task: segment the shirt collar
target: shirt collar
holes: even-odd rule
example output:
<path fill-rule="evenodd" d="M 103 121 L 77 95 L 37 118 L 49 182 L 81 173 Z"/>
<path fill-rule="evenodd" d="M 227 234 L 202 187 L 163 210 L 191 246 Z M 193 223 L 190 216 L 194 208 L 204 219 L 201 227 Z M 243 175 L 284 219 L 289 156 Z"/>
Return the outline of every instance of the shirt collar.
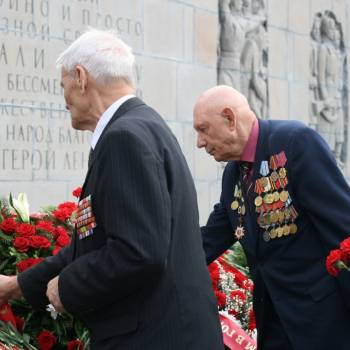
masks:
<path fill-rule="evenodd" d="M 243 161 L 249 162 L 253 162 L 255 161 L 256 149 L 259 133 L 259 124 L 258 120 L 255 120 L 252 127 L 249 137 L 241 156 L 240 160 Z"/>
<path fill-rule="evenodd" d="M 132 98 L 136 96 L 132 94 L 128 94 L 120 98 L 107 108 L 107 109 L 102 115 L 97 124 L 92 136 L 91 143 L 91 148 L 94 149 L 103 131 L 115 113 L 123 103 Z"/>

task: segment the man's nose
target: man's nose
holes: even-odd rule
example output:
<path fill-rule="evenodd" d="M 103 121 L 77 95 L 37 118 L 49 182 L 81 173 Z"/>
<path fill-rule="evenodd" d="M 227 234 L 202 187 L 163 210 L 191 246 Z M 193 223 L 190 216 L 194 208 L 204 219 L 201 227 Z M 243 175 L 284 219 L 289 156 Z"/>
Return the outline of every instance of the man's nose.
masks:
<path fill-rule="evenodd" d="M 197 147 L 200 148 L 204 147 L 206 144 L 205 140 L 199 135 L 197 137 Z"/>

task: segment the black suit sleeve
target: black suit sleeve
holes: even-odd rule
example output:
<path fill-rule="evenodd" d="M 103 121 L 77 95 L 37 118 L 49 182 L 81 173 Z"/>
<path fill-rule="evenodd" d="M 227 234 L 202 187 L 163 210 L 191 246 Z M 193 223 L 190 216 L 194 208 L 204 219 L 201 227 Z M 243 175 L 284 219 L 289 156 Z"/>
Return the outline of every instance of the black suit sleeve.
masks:
<path fill-rule="evenodd" d="M 40 263 L 26 270 L 18 275 L 18 282 L 23 295 L 26 300 L 30 304 L 36 309 L 43 309 L 50 303 L 46 295 L 47 285 L 50 280 L 58 275 L 63 268 L 69 263 L 71 255 L 72 243 L 71 245 L 60 250 L 58 254 L 47 258 Z"/>
<path fill-rule="evenodd" d="M 89 311 L 93 311 L 129 296 L 145 287 L 153 285 L 162 274 L 166 265 L 170 241 L 170 197 L 167 189 L 164 168 L 160 159 L 156 158 L 154 151 L 148 143 L 129 131 L 121 130 L 110 132 L 105 135 L 98 162 L 99 177 L 95 186 L 96 190 L 96 203 L 101 213 L 100 221 L 96 225 L 102 225 L 107 237 L 107 244 L 99 249 L 88 253 L 75 260 L 60 273 L 59 284 L 59 293 L 63 304 L 67 310 L 76 315 Z"/>
<path fill-rule="evenodd" d="M 220 202 L 215 205 L 213 210 L 208 219 L 206 226 L 201 227 L 204 252 L 205 250 L 207 264 L 209 264 L 221 255 L 226 250 L 234 244 L 235 239 L 232 226 L 229 220 L 226 207 L 225 208 L 223 197 L 224 197 L 223 190 L 221 195 Z M 223 176 L 223 184 L 226 172 L 226 167 Z"/>

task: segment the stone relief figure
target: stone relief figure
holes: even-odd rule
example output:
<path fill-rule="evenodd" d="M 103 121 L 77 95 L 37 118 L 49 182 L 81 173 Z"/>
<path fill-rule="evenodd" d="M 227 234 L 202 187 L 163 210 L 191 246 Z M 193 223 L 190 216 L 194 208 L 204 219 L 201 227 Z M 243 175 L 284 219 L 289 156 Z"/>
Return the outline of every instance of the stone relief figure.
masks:
<path fill-rule="evenodd" d="M 310 80 L 309 84 L 310 94 L 310 126 L 316 129 L 317 124 L 318 120 L 318 115 L 320 108 L 319 104 L 320 100 L 318 85 L 318 58 L 319 50 L 321 43 L 321 34 L 320 30 L 322 17 L 322 13 L 317 13 L 314 18 L 313 26 L 311 32 L 311 39 L 310 62 Z"/>
<path fill-rule="evenodd" d="M 218 76 L 218 80 L 220 84 L 232 86 L 239 90 L 240 88 L 240 57 L 244 43 L 244 31 L 239 17 L 242 13 L 242 0 L 219 0 L 219 18 L 221 25 L 219 43 Z"/>
<path fill-rule="evenodd" d="M 344 80 L 344 73 L 346 58 L 344 48 L 342 29 L 332 12 L 326 11 L 323 15 L 316 14 L 311 34 L 312 41 L 311 45 L 310 64 L 310 91 L 311 97 L 310 120 L 310 125 L 315 125 L 316 129 L 325 139 L 334 153 L 339 165 L 343 168 L 345 155 L 343 148 L 345 140 L 344 135 L 344 115 L 346 94 L 343 93 L 345 85 Z"/>
<path fill-rule="evenodd" d="M 241 57 L 241 91 L 248 99 L 250 105 L 258 118 L 263 118 L 266 116 L 267 96 L 267 77 L 266 71 L 267 69 L 264 63 L 264 53 L 267 48 L 266 31 L 264 25 L 258 25 L 257 27 L 249 31 L 246 35 L 246 42 Z"/>
<path fill-rule="evenodd" d="M 266 20 L 265 5 L 264 0 L 219 0 L 219 7 L 220 33 L 218 52 L 218 83 L 231 86 L 239 90 L 246 95 L 250 103 L 254 108 L 255 112 L 259 118 L 263 118 L 267 116 L 267 67 Z"/>

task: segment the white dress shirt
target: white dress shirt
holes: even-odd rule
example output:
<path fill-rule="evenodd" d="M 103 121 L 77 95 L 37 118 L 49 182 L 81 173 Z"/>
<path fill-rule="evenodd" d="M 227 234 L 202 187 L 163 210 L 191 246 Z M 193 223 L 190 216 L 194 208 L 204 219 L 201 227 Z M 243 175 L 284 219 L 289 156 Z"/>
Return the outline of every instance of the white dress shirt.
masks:
<path fill-rule="evenodd" d="M 91 148 L 94 149 L 103 131 L 115 113 L 123 103 L 132 98 L 136 96 L 132 94 L 129 94 L 122 97 L 116 101 L 110 106 L 108 108 L 102 115 L 97 124 L 92 136 L 91 143 Z"/>

